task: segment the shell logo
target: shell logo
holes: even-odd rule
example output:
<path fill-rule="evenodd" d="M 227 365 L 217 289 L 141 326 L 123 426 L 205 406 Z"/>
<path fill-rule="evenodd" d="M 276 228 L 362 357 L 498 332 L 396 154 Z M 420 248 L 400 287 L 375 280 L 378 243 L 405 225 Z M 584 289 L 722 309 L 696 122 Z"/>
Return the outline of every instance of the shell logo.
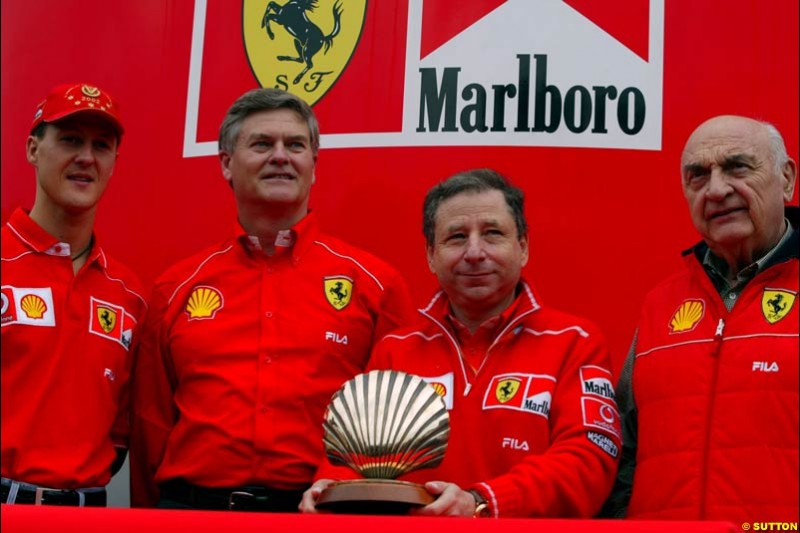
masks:
<path fill-rule="evenodd" d="M 692 331 L 700 321 L 704 315 L 704 310 L 705 306 L 703 300 L 685 300 L 679 307 L 674 314 L 670 321 L 670 333 L 682 333 Z"/>
<path fill-rule="evenodd" d="M 436 393 L 442 397 L 445 397 L 447 392 L 445 385 L 439 382 L 431 382 L 430 384 L 433 388 Z"/>
<path fill-rule="evenodd" d="M 20 307 L 24 312 L 28 318 L 37 319 L 42 319 L 47 309 L 47 307 L 44 300 L 36 294 L 28 294 L 21 299 L 20 303 Z"/>
<path fill-rule="evenodd" d="M 216 288 L 201 286 L 194 289 L 188 299 L 185 310 L 189 316 L 189 319 L 208 319 L 213 318 L 218 310 L 222 308 L 223 304 L 223 299 L 221 294 Z"/>

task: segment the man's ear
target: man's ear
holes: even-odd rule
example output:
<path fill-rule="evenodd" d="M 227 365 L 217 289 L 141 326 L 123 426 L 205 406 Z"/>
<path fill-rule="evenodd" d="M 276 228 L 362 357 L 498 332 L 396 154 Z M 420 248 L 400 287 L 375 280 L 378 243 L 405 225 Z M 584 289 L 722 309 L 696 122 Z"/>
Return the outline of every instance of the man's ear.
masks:
<path fill-rule="evenodd" d="M 427 261 L 430 272 L 436 274 L 433 264 L 433 258 L 434 250 L 432 246 L 426 246 L 426 249 Z"/>
<path fill-rule="evenodd" d="M 797 166 L 794 160 L 788 159 L 786 163 L 784 163 L 782 170 L 784 198 L 785 202 L 790 202 L 793 196 L 797 178 Z"/>
<path fill-rule="evenodd" d="M 221 170 L 224 178 L 228 183 L 233 188 L 232 173 L 230 169 L 231 156 L 225 152 L 220 151 L 218 155 L 220 162 L 221 166 Z"/>
<path fill-rule="evenodd" d="M 519 240 L 522 251 L 521 264 L 522 267 L 526 266 L 529 259 L 529 247 L 528 236 L 526 235 L 520 238 Z"/>
<path fill-rule="evenodd" d="M 33 135 L 29 135 L 26 141 L 26 157 L 29 163 L 36 167 L 38 161 L 38 156 L 39 138 Z"/>

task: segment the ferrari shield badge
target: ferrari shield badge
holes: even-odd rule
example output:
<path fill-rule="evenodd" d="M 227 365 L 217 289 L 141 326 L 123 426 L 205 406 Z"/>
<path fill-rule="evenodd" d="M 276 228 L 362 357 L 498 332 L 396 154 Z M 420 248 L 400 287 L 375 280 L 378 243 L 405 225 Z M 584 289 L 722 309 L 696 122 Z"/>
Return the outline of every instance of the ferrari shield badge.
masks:
<path fill-rule="evenodd" d="M 350 302 L 353 289 L 353 280 L 347 277 L 341 276 L 336 277 L 328 277 L 324 278 L 324 288 L 326 299 L 335 309 L 340 310 L 346 307 Z"/>
<path fill-rule="evenodd" d="M 265 2 L 261 0 L 243 0 L 243 37 L 250 67 L 262 87 L 272 87 L 286 90 L 304 99 L 309 105 L 313 105 L 329 91 L 345 69 L 358 44 L 365 21 L 367 0 L 286 0 Z"/>
<path fill-rule="evenodd" d="M 796 298 L 796 293 L 786 290 L 766 288 L 763 293 L 761 305 L 764 316 L 769 323 L 773 324 L 783 319 L 791 310 Z"/>

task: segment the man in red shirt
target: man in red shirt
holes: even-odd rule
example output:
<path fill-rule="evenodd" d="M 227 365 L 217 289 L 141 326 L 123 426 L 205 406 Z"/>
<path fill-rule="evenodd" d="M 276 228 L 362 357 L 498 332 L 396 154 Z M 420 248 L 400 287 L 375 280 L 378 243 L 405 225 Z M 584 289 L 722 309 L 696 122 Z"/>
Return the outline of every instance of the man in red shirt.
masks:
<path fill-rule="evenodd" d="M 234 102 L 221 126 L 219 141 L 222 172 L 233 190 L 238 209 L 238 222 L 231 237 L 167 270 L 157 282 L 135 379 L 135 417 L 136 451 L 132 455 L 133 505 L 189 508 L 294 511 L 324 457 L 321 425 L 326 404 L 342 383 L 363 370 L 374 341 L 410 318 L 412 309 L 405 282 L 395 270 L 378 258 L 323 233 L 308 206 L 319 145 L 319 129 L 311 108 L 297 96 L 275 89 L 254 89 Z"/>
<path fill-rule="evenodd" d="M 415 374 L 436 385 L 449 411 L 450 433 L 446 456 L 438 467 L 413 471 L 399 479 L 423 484 L 437 500 L 415 511 L 421 515 L 497 517 L 590 517 L 597 512 L 613 484 L 620 446 L 620 427 L 611 379 L 609 354 L 601 333 L 590 322 L 542 306 L 521 273 L 529 254 L 522 192 L 492 170 L 484 169 L 460 173 L 434 187 L 425 198 L 423 223 L 429 266 L 442 286 L 412 326 L 386 335 L 376 345 L 369 364 L 369 369 L 393 369 Z M 316 497 L 343 471 L 327 464 L 318 474 L 319 479 L 304 497 L 301 510 L 314 513 Z"/>
<path fill-rule="evenodd" d="M 128 448 L 128 382 L 134 349 L 146 307 L 137 278 L 127 269 L 107 256 L 92 233 L 96 210 L 113 171 L 123 130 L 116 101 L 106 92 L 89 83 L 57 86 L 36 109 L 26 147 L 28 160 L 36 170 L 36 194 L 32 210 L 17 209 L 2 230 L 2 503 L 105 506 L 105 485 L 123 464 Z"/>

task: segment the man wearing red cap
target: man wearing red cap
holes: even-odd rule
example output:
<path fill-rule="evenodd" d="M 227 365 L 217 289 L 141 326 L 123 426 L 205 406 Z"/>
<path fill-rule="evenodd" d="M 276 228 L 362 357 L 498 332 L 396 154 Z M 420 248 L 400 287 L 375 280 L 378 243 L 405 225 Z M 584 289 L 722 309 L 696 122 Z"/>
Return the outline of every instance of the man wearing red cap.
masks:
<path fill-rule="evenodd" d="M 128 383 L 133 353 L 146 307 L 138 280 L 129 270 L 106 255 L 93 234 L 95 212 L 114 168 L 123 131 L 117 104 L 108 93 L 88 83 L 57 86 L 37 108 L 26 146 L 27 159 L 36 170 L 36 193 L 32 210 L 17 209 L 2 230 L 2 503 L 102 506 L 106 505 L 105 485 L 121 466 L 128 450 Z"/>

